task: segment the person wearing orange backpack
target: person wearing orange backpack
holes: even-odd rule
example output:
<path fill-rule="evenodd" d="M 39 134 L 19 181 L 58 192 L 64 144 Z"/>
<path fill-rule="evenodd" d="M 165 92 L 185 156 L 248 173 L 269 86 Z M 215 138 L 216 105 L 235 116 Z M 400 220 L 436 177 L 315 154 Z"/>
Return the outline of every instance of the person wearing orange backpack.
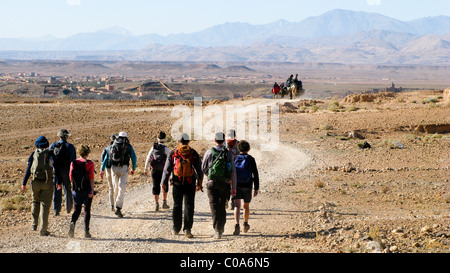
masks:
<path fill-rule="evenodd" d="M 183 230 L 187 238 L 193 238 L 191 230 L 193 225 L 194 215 L 195 193 L 200 190 L 203 191 L 202 183 L 203 181 L 203 173 L 201 167 L 201 159 L 198 153 L 189 146 L 190 139 L 188 134 L 183 133 L 178 139 L 178 145 L 176 149 L 172 150 L 169 156 L 167 157 L 161 181 L 161 186 L 165 192 L 168 190 L 166 185 L 171 175 L 172 175 L 171 181 L 173 197 L 173 210 L 172 214 L 173 224 L 173 234 L 176 235 L 181 231 L 183 222 L 183 200 L 184 202 L 184 223 Z"/>

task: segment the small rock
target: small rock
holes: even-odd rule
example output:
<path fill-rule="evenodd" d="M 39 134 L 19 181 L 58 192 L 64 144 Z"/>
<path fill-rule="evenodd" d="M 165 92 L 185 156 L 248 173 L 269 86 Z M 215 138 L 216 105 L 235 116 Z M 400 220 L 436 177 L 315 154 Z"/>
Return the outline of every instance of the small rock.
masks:
<path fill-rule="evenodd" d="M 421 230 L 421 233 L 428 233 L 432 232 L 432 228 L 428 226 L 424 226 Z"/>
<path fill-rule="evenodd" d="M 398 251 L 398 246 L 394 246 L 396 245 L 392 246 L 388 249 L 392 252 L 394 252 Z"/>

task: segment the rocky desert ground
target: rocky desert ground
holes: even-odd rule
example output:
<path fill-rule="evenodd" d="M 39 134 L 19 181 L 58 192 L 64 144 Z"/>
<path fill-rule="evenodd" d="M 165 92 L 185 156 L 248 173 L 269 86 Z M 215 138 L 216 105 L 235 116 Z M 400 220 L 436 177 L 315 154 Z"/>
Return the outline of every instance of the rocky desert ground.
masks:
<path fill-rule="evenodd" d="M 274 100 L 248 97 L 229 101 L 203 102 L 205 106 L 212 103 L 222 108 L 228 105 L 278 105 L 280 110 L 279 121 L 280 144 L 274 152 L 261 151 L 257 142 L 253 141 L 250 153 L 256 158 L 261 178 L 261 193 L 251 201 L 250 231 L 233 237 L 234 223 L 232 211 L 228 210 L 227 224 L 222 239 L 215 239 L 206 192 L 197 192 L 196 207 L 192 240 L 181 235 L 172 235 L 171 208 L 155 212 L 151 186 L 151 178 L 144 175 L 145 158 L 159 130 L 169 132 L 176 118 L 170 117 L 174 105 L 184 104 L 192 107 L 193 101 L 100 101 L 28 98 L 5 95 L 0 97 L 0 131 L 3 139 L 0 143 L 0 253 L 57 253 L 76 252 L 99 253 L 325 253 L 450 253 L 450 247 L 450 169 L 450 105 L 449 90 L 403 93 L 387 93 L 350 95 L 344 99 L 328 98 L 324 99 Z M 90 157 L 96 164 L 95 186 L 98 193 L 94 199 L 91 223 L 92 239 L 84 239 L 82 218 L 78 221 L 74 239 L 66 236 L 71 215 L 63 211 L 60 216 L 50 215 L 50 237 L 42 237 L 30 229 L 31 186 L 24 195 L 20 189 L 29 156 L 36 138 L 43 134 L 51 141 L 57 141 L 56 133 L 61 128 L 67 128 L 73 136 L 68 140 L 75 145 L 89 144 L 93 151 Z M 110 210 L 107 195 L 108 187 L 105 180 L 100 180 L 100 153 L 108 144 L 110 134 L 126 130 L 138 157 L 137 172 L 130 177 L 123 210 L 125 217 L 119 220 Z M 196 140 L 190 144 L 202 155 L 213 144 L 213 140 Z M 174 205 L 169 190 L 169 206 Z"/>

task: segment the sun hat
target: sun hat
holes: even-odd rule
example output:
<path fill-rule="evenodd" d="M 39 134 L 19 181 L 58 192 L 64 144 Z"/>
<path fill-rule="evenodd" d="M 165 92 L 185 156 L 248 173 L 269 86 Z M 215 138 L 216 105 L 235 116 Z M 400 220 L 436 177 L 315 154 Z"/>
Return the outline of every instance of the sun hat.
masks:
<path fill-rule="evenodd" d="M 45 136 L 41 136 L 37 138 L 35 142 L 35 146 L 38 148 L 47 148 L 49 147 L 49 143 Z"/>
<path fill-rule="evenodd" d="M 64 137 L 71 136 L 71 135 L 67 129 L 60 129 L 57 134 L 58 137 Z"/>

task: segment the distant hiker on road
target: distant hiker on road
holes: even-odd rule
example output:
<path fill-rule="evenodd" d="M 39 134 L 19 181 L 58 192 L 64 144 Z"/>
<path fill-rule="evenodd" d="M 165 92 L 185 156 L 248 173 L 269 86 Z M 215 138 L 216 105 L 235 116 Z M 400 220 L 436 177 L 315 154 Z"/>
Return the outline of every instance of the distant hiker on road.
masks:
<path fill-rule="evenodd" d="M 50 234 L 48 230 L 48 217 L 49 215 L 53 192 L 53 153 L 48 149 L 49 143 L 45 137 L 46 136 L 39 136 L 35 142 L 36 149 L 30 156 L 28 160 L 28 164 L 22 184 L 22 192 L 25 193 L 27 181 L 31 176 L 32 198 L 32 206 L 31 210 L 32 216 L 32 223 L 31 230 L 36 231 L 39 223 L 40 235 L 43 236 L 47 236 Z"/>
<path fill-rule="evenodd" d="M 167 191 L 165 188 L 171 174 L 172 174 L 173 195 L 173 202 L 174 200 L 172 219 L 173 217 L 173 234 L 176 235 L 181 231 L 182 226 L 183 199 L 184 201 L 184 225 L 183 229 L 187 238 L 192 238 L 193 236 L 191 230 L 193 225 L 194 217 L 195 193 L 200 190 L 203 191 L 202 183 L 203 181 L 203 173 L 201 167 L 201 160 L 199 154 L 189 146 L 190 139 L 188 134 L 182 134 L 178 139 L 178 145 L 176 149 L 172 150 L 165 164 L 161 185 L 163 189 Z"/>
<path fill-rule="evenodd" d="M 106 179 L 108 183 L 109 189 L 109 200 L 112 212 L 113 210 L 114 212 L 115 205 L 115 201 L 117 197 L 118 191 L 118 184 L 114 184 L 113 182 L 111 170 L 111 158 L 109 157 L 104 169 L 101 169 L 102 172 L 106 171 Z M 111 140 L 110 145 L 105 148 L 102 153 L 101 157 L 101 161 L 102 163 L 105 159 L 111 148 L 113 143 L 117 136 L 116 134 L 115 134 L 110 137 Z M 102 166 L 103 168 L 103 163 Z"/>
<path fill-rule="evenodd" d="M 250 225 L 248 224 L 250 212 L 250 204 L 252 197 L 253 184 L 254 186 L 253 198 L 257 196 L 259 192 L 259 176 L 257 167 L 255 159 L 251 155 L 247 154 L 250 149 L 250 144 L 244 140 L 239 143 L 239 149 L 241 153 L 235 157 L 235 164 L 237 180 L 237 187 L 235 199 L 235 212 L 234 210 L 235 222 L 236 222 L 235 227 L 234 235 L 240 235 L 240 226 L 239 222 L 240 218 L 241 200 L 242 198 L 244 201 L 244 232 L 246 232 L 250 229 Z"/>
<path fill-rule="evenodd" d="M 278 82 L 275 82 L 272 88 L 273 98 L 275 99 L 279 94 L 281 90 L 280 86 L 276 83 Z"/>
<path fill-rule="evenodd" d="M 86 159 L 90 153 L 90 147 L 86 145 L 81 145 L 78 151 L 80 158 L 71 163 L 70 172 L 70 180 L 72 181 L 74 202 L 75 208 L 70 222 L 68 236 L 73 239 L 74 235 L 75 225 L 81 213 L 82 205 L 84 205 L 84 210 L 85 238 L 91 238 L 91 235 L 89 231 L 89 226 L 91 215 L 90 211 L 91 211 L 92 200 L 94 195 L 94 165 L 93 161 Z"/>
<path fill-rule="evenodd" d="M 148 175 L 147 168 L 149 164 L 150 166 L 153 185 L 152 192 L 154 196 L 155 204 L 155 211 L 159 211 L 159 196 L 161 192 L 161 182 L 165 164 L 167 159 L 170 155 L 170 149 L 164 145 L 166 137 L 166 135 L 164 132 L 160 132 L 156 142 L 154 143 L 147 156 L 144 171 L 145 175 Z M 168 182 L 164 184 L 163 195 L 163 202 L 162 209 L 168 209 L 169 207 L 167 204 Z"/>
<path fill-rule="evenodd" d="M 58 142 L 54 143 L 50 146 L 50 150 L 52 150 L 54 155 L 54 168 L 55 172 L 54 179 L 55 180 L 54 187 L 55 185 L 53 196 L 53 208 L 55 216 L 59 215 L 61 209 L 62 195 L 62 189 L 64 189 L 65 201 L 65 205 L 67 213 L 71 212 L 73 205 L 73 200 L 70 181 L 69 176 L 70 165 L 76 158 L 76 152 L 75 148 L 73 144 L 66 142 L 71 135 L 67 129 L 61 129 L 56 135 L 61 138 Z"/>
<path fill-rule="evenodd" d="M 215 133 L 215 140 L 216 146 L 206 151 L 204 157 L 202 165 L 202 169 L 207 177 L 207 191 L 212 215 L 213 225 L 215 232 L 215 238 L 220 239 L 224 231 L 224 227 L 226 222 L 226 214 L 225 205 L 227 201 L 227 197 L 230 193 L 230 179 L 231 181 L 231 195 L 234 196 L 236 191 L 236 173 L 234 163 L 234 156 L 229 150 L 224 147 L 225 138 L 225 134 L 221 132 Z"/>
<path fill-rule="evenodd" d="M 137 160 L 136 155 L 132 146 L 129 142 L 128 137 L 126 132 L 120 132 L 118 136 L 114 141 L 109 152 L 102 163 L 101 169 L 104 170 L 109 159 L 111 159 L 111 170 L 113 179 L 113 183 L 119 187 L 117 197 L 115 201 L 116 210 L 115 214 L 120 218 L 124 217 L 123 216 L 122 211 L 124 199 L 125 192 L 128 180 L 128 174 L 134 175 Z M 100 175 L 103 180 L 104 171 L 101 171 Z M 131 170 L 129 170 L 130 158 L 132 163 Z"/>

